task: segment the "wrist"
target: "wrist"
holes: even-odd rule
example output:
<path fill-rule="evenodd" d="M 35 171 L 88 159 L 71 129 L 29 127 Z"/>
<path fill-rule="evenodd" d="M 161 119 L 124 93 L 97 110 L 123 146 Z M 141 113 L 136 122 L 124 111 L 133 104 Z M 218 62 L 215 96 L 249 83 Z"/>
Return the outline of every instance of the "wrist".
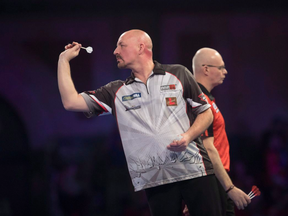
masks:
<path fill-rule="evenodd" d="M 227 193 L 232 190 L 235 186 L 233 184 L 226 190 L 226 194 Z"/>
<path fill-rule="evenodd" d="M 64 63 L 69 62 L 62 53 L 59 55 L 58 62 L 60 63 Z"/>

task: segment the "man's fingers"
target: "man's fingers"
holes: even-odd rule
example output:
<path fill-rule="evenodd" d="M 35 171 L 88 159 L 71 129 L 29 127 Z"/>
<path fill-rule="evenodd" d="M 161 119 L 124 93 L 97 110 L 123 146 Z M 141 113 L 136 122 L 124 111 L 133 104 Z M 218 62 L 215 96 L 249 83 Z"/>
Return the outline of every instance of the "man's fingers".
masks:
<path fill-rule="evenodd" d="M 237 208 L 240 210 L 244 210 L 245 208 L 246 207 L 247 207 L 249 203 L 248 202 L 247 203 L 245 199 L 244 201 L 236 203 Z"/>
<path fill-rule="evenodd" d="M 244 208 L 244 206 L 242 204 L 238 203 L 237 207 L 239 210 L 243 210 Z"/>
<path fill-rule="evenodd" d="M 185 206 L 185 207 L 183 211 L 183 214 L 186 216 L 190 216 L 189 211 L 186 205 Z"/>
<path fill-rule="evenodd" d="M 175 147 L 180 147 L 185 146 L 185 142 L 182 142 L 175 140 L 168 146 Z"/>
<path fill-rule="evenodd" d="M 82 45 L 76 42 L 71 43 L 73 44 L 68 44 L 65 46 L 65 50 L 70 49 L 76 46 L 77 45 L 81 45 L 79 47 L 79 49 Z M 77 48 L 78 48 L 78 47 L 77 46 Z"/>
<path fill-rule="evenodd" d="M 180 152 L 185 150 L 187 146 L 186 145 L 185 140 L 173 140 L 173 142 L 168 145 L 167 148 L 168 149 L 171 151 Z"/>
<path fill-rule="evenodd" d="M 180 147 L 166 147 L 171 151 L 180 152 L 185 150 L 187 148 L 184 146 Z"/>

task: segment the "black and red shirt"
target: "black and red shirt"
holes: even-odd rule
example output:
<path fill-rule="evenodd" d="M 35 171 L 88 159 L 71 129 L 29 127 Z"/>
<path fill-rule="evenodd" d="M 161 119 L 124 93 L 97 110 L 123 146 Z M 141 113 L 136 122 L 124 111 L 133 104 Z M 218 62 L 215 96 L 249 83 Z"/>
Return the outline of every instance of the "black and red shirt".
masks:
<path fill-rule="evenodd" d="M 214 145 L 218 151 L 220 157 L 223 165 L 226 171 L 230 171 L 230 159 L 229 148 L 229 144 L 225 128 L 225 122 L 223 117 L 220 111 L 215 102 L 215 98 L 213 96 L 202 84 L 198 83 L 198 84 L 203 92 L 208 102 L 211 106 L 211 109 L 214 117 L 213 122 L 205 132 L 205 133 L 201 135 L 204 137 L 214 137 Z"/>

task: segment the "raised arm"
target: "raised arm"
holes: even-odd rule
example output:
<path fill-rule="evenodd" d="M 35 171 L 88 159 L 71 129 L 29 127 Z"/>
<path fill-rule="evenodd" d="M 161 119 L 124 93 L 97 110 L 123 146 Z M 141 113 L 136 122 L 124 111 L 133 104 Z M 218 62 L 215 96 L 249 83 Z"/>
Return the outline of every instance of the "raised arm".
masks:
<path fill-rule="evenodd" d="M 71 75 L 70 64 L 69 62 L 78 55 L 81 48 L 81 44 L 74 42 L 71 44 L 69 44 L 65 46 L 65 51 L 62 52 L 59 57 L 58 64 L 58 85 L 63 105 L 66 110 L 73 111 L 88 112 L 89 110 L 87 105 L 85 101 L 81 95 L 79 95 L 75 88 Z"/>

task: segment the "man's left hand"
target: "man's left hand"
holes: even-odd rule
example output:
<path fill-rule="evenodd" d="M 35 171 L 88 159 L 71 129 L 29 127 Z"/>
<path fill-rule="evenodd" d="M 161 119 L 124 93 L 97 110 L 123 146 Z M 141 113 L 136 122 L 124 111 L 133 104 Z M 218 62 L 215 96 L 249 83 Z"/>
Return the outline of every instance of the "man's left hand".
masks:
<path fill-rule="evenodd" d="M 170 143 L 167 147 L 170 151 L 181 152 L 181 151 L 185 151 L 189 143 L 189 140 L 186 134 L 182 134 L 179 136 Z"/>

